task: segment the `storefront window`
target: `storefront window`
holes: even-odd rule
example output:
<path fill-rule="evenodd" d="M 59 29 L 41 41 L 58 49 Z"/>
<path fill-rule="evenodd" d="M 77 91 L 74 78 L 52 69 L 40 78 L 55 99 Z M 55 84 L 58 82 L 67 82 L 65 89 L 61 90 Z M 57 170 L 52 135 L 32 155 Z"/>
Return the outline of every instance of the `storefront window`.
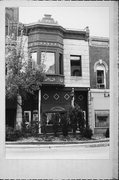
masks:
<path fill-rule="evenodd" d="M 109 111 L 107 110 L 108 111 L 101 110 L 103 111 L 95 111 L 95 127 L 107 127 L 105 128 L 109 127 Z"/>
<path fill-rule="evenodd" d="M 55 53 L 49 52 L 41 52 L 41 63 L 43 64 L 45 72 L 47 73 L 45 74 L 55 74 Z"/>

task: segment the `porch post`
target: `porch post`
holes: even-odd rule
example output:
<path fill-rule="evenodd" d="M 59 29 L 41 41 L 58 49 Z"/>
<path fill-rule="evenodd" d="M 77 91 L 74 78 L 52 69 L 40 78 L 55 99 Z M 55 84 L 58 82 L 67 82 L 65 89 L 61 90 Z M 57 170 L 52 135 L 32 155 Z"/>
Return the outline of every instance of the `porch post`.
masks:
<path fill-rule="evenodd" d="M 72 88 L 71 95 L 71 106 L 74 107 L 74 88 Z"/>
<path fill-rule="evenodd" d="M 41 133 L 41 90 L 39 90 L 38 99 L 38 112 L 39 114 L 38 113 L 39 121 L 39 133 Z"/>

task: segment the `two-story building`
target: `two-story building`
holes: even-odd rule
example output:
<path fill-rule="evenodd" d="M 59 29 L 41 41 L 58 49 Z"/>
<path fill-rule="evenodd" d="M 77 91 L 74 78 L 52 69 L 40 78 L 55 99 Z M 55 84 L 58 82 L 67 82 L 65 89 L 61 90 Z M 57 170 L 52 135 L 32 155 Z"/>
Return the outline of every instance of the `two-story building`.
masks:
<path fill-rule="evenodd" d="M 89 109 L 90 125 L 94 132 L 94 133 L 103 134 L 105 133 L 107 128 L 109 128 L 109 124 L 110 104 L 110 99 L 109 80 L 109 74 L 110 70 L 109 61 L 109 40 L 108 38 L 100 37 L 90 37 L 89 49 L 90 67 L 90 107 Z"/>
<path fill-rule="evenodd" d="M 35 23 L 25 25 L 27 30 L 28 42 L 28 48 L 30 49 L 33 61 L 33 65 L 38 64 L 43 64 L 46 73 L 46 77 L 43 83 L 42 87 L 39 91 L 36 99 L 31 101 L 26 102 L 25 107 L 24 113 L 29 117 L 29 121 L 37 116 L 39 117 L 39 122 L 43 112 L 45 112 L 47 116 L 47 126 L 52 126 L 51 118 L 53 113 L 59 113 L 63 111 L 67 111 L 73 102 L 78 104 L 84 112 L 87 125 L 88 123 L 88 97 L 90 85 L 90 81 L 89 58 L 89 31 L 88 27 L 83 30 L 66 29 L 62 27 L 49 15 L 45 15 L 41 20 Z"/>

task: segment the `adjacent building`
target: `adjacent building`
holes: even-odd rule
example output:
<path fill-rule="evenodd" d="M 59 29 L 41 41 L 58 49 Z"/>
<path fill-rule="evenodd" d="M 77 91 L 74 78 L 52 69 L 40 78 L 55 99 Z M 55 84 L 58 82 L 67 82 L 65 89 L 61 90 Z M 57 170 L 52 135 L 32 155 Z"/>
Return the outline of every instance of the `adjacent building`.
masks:
<path fill-rule="evenodd" d="M 108 38 L 100 37 L 90 37 L 89 48 L 90 68 L 90 109 L 89 107 L 90 114 L 90 125 L 95 133 L 103 134 L 109 126 L 110 106 L 110 94 L 109 85 L 110 87 L 109 80 L 109 74 L 110 70 L 109 63 L 109 40 Z"/>

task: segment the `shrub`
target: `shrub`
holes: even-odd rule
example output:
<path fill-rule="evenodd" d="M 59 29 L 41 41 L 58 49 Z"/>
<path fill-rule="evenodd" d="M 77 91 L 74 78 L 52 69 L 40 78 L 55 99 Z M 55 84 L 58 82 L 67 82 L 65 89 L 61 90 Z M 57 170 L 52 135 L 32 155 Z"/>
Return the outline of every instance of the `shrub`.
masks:
<path fill-rule="evenodd" d="M 83 112 L 79 105 L 75 104 L 75 107 L 70 107 L 69 112 L 70 121 L 72 129 L 74 134 L 76 133 L 77 127 L 78 127 L 81 132 L 85 127 L 85 121 Z"/>
<path fill-rule="evenodd" d="M 107 128 L 105 135 L 106 138 L 109 138 L 109 128 Z"/>
<path fill-rule="evenodd" d="M 15 130 L 14 128 L 10 127 L 7 126 L 6 129 L 6 141 L 15 141 L 22 137 L 23 136 L 21 131 L 19 130 Z"/>
<path fill-rule="evenodd" d="M 61 124 L 62 132 L 64 137 L 68 136 L 68 128 L 69 122 L 68 121 L 67 114 L 66 113 L 62 113 L 61 115 L 61 119 L 60 124 Z"/>
<path fill-rule="evenodd" d="M 36 136 L 38 135 L 39 131 L 39 122 L 37 121 L 33 121 L 28 129 L 28 131 L 31 135 Z"/>
<path fill-rule="evenodd" d="M 89 127 L 87 127 L 81 131 L 81 135 L 86 138 L 91 139 L 91 138 L 93 134 L 92 129 Z"/>
<path fill-rule="evenodd" d="M 53 130 L 54 134 L 56 136 L 57 136 L 59 124 L 59 114 L 57 112 L 56 114 L 52 114 Z"/>
<path fill-rule="evenodd" d="M 27 124 L 27 123 L 23 117 L 22 126 L 22 133 L 24 137 L 33 136 L 34 136 L 38 135 L 39 129 L 39 122 L 37 117 L 36 120 L 31 122 L 31 124 Z"/>

